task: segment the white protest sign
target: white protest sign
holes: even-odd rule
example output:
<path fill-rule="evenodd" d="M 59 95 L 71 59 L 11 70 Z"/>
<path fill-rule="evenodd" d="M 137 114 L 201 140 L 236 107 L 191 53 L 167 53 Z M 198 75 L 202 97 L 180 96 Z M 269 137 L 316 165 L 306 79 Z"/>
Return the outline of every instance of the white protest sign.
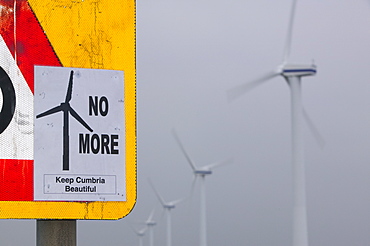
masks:
<path fill-rule="evenodd" d="M 34 200 L 51 201 L 126 201 L 125 153 L 124 78 L 123 71 L 59 67 L 35 66 L 34 120 L 35 124 L 34 132 L 35 136 L 34 149 Z"/>

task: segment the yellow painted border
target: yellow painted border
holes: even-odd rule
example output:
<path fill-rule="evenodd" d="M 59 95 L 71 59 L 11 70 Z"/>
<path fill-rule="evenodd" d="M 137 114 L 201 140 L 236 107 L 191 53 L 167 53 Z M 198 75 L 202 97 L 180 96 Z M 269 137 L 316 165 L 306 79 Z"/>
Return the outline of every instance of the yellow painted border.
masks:
<path fill-rule="evenodd" d="M 127 215 L 133 208 L 136 202 L 137 193 L 136 176 L 136 28 L 136 5 L 134 0 L 28 0 L 31 8 L 34 12 L 63 66 L 68 67 L 122 70 L 125 75 L 125 84 L 124 93 L 125 97 L 126 139 L 126 188 L 127 202 L 115 202 L 111 201 L 103 202 L 72 202 L 0 201 L 0 218 L 7 219 L 119 219 Z"/>

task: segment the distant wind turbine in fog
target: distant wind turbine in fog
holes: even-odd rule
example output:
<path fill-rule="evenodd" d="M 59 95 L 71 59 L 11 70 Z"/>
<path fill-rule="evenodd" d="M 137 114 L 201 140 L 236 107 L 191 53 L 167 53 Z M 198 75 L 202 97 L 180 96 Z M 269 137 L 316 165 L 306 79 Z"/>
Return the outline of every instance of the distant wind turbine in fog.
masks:
<path fill-rule="evenodd" d="M 175 130 L 173 130 L 173 133 L 174 137 L 179 145 L 184 155 L 191 167 L 193 171 L 194 176 L 193 187 L 195 182 L 198 177 L 200 177 L 201 181 L 200 192 L 200 246 L 207 246 L 207 233 L 206 228 L 207 230 L 206 221 L 206 204 L 205 177 L 208 175 L 212 174 L 212 169 L 225 164 L 231 162 L 231 160 L 227 160 L 214 163 L 199 168 L 195 166 L 195 165 L 191 159 L 186 151 Z"/>
<path fill-rule="evenodd" d="M 255 80 L 237 87 L 228 91 L 228 97 L 229 101 L 233 100 L 266 81 L 280 75 L 285 79 L 289 86 L 291 93 L 292 134 L 292 153 L 293 175 L 293 196 L 294 201 L 293 222 L 293 246 L 308 246 L 307 216 L 306 201 L 305 175 L 304 156 L 304 148 L 302 128 L 302 120 L 308 120 L 308 118 L 302 107 L 301 88 L 301 77 L 306 76 L 311 76 L 316 74 L 316 66 L 312 64 L 310 65 L 300 65 L 288 63 L 288 61 L 290 54 L 295 10 L 297 1 L 293 0 L 290 14 L 290 18 L 283 60 L 282 64 L 275 70 Z M 308 121 L 310 127 L 313 131 L 311 121 Z"/>
<path fill-rule="evenodd" d="M 165 211 L 166 215 L 167 225 L 167 246 L 171 246 L 172 244 L 172 227 L 171 210 L 174 209 L 177 204 L 184 200 L 185 199 L 180 199 L 168 202 L 165 202 L 163 198 L 161 197 L 159 193 L 154 186 L 150 179 L 149 178 L 149 183 L 153 189 L 155 193 L 155 194 L 162 206 Z"/>
<path fill-rule="evenodd" d="M 139 246 L 143 246 L 143 237 L 145 236 L 145 232 L 147 229 L 147 227 L 145 227 L 142 229 L 140 230 L 136 230 L 133 226 L 132 228 L 136 234 L 139 238 Z"/>
<path fill-rule="evenodd" d="M 153 220 L 154 212 L 154 210 L 153 209 L 149 216 L 147 220 L 143 223 L 147 226 L 149 233 L 149 240 L 150 244 L 148 245 L 153 246 L 154 246 L 154 227 L 157 223 Z"/>

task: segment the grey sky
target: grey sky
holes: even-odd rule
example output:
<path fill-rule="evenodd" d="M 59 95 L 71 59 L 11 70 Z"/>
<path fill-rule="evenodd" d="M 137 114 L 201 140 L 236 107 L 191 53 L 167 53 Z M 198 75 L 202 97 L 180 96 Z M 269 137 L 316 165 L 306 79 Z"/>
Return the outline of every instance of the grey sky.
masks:
<path fill-rule="evenodd" d="M 162 209 L 147 181 L 148 176 L 166 201 L 188 196 L 193 178 L 190 167 L 171 134 L 171 130 L 174 126 L 193 161 L 200 166 L 224 159 L 234 157 L 234 164 L 217 168 L 206 180 L 208 236 L 209 245 L 282 246 L 291 245 L 292 229 L 292 190 L 290 118 L 290 94 L 285 81 L 279 77 L 264 84 L 232 103 L 227 102 L 226 91 L 237 85 L 254 79 L 275 68 L 281 63 L 287 29 L 291 0 L 228 1 L 214 0 L 142 0 L 137 2 L 137 75 L 138 201 L 132 213 L 120 221 L 78 221 L 78 245 L 138 245 L 138 238 L 130 228 L 130 223 L 140 228 L 135 222 L 144 221 L 155 207 L 155 245 L 165 245 L 165 220 L 162 216 Z M 308 63 L 315 62 L 318 72 L 316 76 L 303 78 L 303 105 L 325 139 L 325 147 L 321 148 L 305 126 L 305 148 L 309 246 L 359 246 L 370 245 L 370 63 L 370 2 L 365 0 L 346 1 L 342 0 L 298 0 L 290 62 Z M 173 245 L 180 246 L 198 245 L 199 229 L 198 213 L 199 203 L 199 192 L 195 190 L 193 198 L 179 205 L 173 212 Z M 35 240 L 35 221 L 0 221 L 2 245 L 32 245 Z M 148 236 L 144 241 L 148 244 Z"/>

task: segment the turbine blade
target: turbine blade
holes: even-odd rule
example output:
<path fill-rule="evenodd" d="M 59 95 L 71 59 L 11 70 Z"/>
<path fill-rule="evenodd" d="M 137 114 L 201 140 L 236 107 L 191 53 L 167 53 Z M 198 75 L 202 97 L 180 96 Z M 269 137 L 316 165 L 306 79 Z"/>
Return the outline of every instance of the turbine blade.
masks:
<path fill-rule="evenodd" d="M 160 220 L 163 220 L 163 218 L 166 212 L 169 212 L 165 210 L 167 209 L 163 208 L 161 213 Z"/>
<path fill-rule="evenodd" d="M 186 198 L 181 198 L 170 202 L 171 204 L 176 205 L 184 201 Z"/>
<path fill-rule="evenodd" d="M 55 114 L 54 113 L 62 111 L 62 107 L 60 105 L 58 106 L 57 106 L 51 109 L 37 115 L 36 118 L 40 118 L 51 114 Z"/>
<path fill-rule="evenodd" d="M 142 225 L 147 225 L 147 221 L 142 222 L 138 221 L 140 222 L 136 222 L 137 224 Z"/>
<path fill-rule="evenodd" d="M 69 107 L 69 110 L 72 116 L 78 121 L 86 128 L 91 132 L 93 132 L 93 130 L 80 116 L 76 113 L 72 107 Z"/>
<path fill-rule="evenodd" d="M 293 1 L 290 13 L 290 17 L 288 26 L 288 30 L 286 40 L 284 51 L 283 62 L 283 64 L 286 64 L 289 58 L 291 49 L 292 37 L 293 33 L 293 29 L 295 13 L 296 6 L 297 0 L 293 0 Z"/>
<path fill-rule="evenodd" d="M 232 89 L 228 90 L 227 94 L 228 102 L 230 102 L 238 98 L 244 94 L 265 82 L 279 75 L 279 73 L 275 71 L 271 72 L 270 72 L 257 79 L 250 82 L 245 83 L 235 87 Z"/>
<path fill-rule="evenodd" d="M 194 193 L 196 181 L 197 181 L 197 176 L 195 175 L 193 179 L 190 193 L 190 198 L 192 198 Z"/>
<path fill-rule="evenodd" d="M 146 222 L 150 222 L 153 221 L 154 211 L 156 210 L 153 209 L 150 214 Z"/>
<path fill-rule="evenodd" d="M 202 169 L 209 170 L 210 170 L 217 167 L 228 164 L 231 164 L 233 160 L 232 158 L 224 160 L 217 162 L 213 163 L 209 165 L 204 166 Z"/>
<path fill-rule="evenodd" d="M 320 133 L 318 129 L 309 116 L 306 110 L 303 107 L 303 115 L 304 119 L 306 122 L 309 128 L 309 129 L 317 143 L 321 149 L 324 148 L 325 144 L 325 140 L 324 139 Z"/>
<path fill-rule="evenodd" d="M 139 235 L 139 230 L 138 230 L 135 228 L 130 224 L 131 225 L 129 225 L 132 230 L 138 235 Z"/>
<path fill-rule="evenodd" d="M 66 95 L 65 103 L 70 102 L 70 101 L 72 97 L 72 91 L 73 79 L 73 75 L 74 71 L 72 70 L 71 69 L 70 76 L 67 92 Z"/>
<path fill-rule="evenodd" d="M 174 136 L 174 137 L 178 144 L 179 144 L 180 148 L 185 156 L 190 165 L 194 172 L 196 169 L 196 168 L 193 162 L 187 153 L 184 147 L 183 146 L 183 145 L 174 128 L 172 131 L 172 132 Z"/>
<path fill-rule="evenodd" d="M 139 230 L 139 234 L 140 232 L 143 236 L 144 235 L 147 229 L 147 227 L 145 227 L 141 230 Z"/>
<path fill-rule="evenodd" d="M 165 201 L 164 200 L 160 195 L 149 178 L 148 177 L 148 181 L 150 185 L 154 191 L 155 194 L 158 199 L 162 205 L 163 206 L 165 205 Z"/>
<path fill-rule="evenodd" d="M 195 186 L 197 181 L 197 177 L 195 174 L 194 176 L 191 187 L 189 196 L 187 197 L 189 197 L 188 206 L 189 214 L 191 211 L 191 206 L 193 198 L 193 193 L 194 195 Z"/>

